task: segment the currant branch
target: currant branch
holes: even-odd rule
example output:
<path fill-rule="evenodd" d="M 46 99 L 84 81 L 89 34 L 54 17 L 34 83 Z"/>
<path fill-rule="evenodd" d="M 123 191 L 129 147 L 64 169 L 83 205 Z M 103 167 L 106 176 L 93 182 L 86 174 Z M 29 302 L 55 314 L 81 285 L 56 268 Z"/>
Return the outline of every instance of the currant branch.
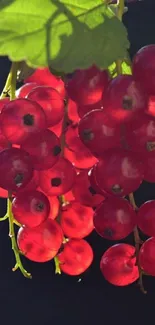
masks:
<path fill-rule="evenodd" d="M 65 145 L 65 133 L 67 125 L 68 117 L 68 98 L 63 102 L 65 103 L 64 110 L 64 116 L 62 126 L 62 131 L 60 140 L 61 144 L 61 157 L 65 156 L 64 155 Z M 66 205 L 67 203 L 64 195 L 62 195 L 58 197 L 60 205 L 59 211 L 57 219 L 57 222 L 60 223 L 61 219 L 61 210 L 62 206 Z M 57 274 L 61 274 L 61 272 L 59 260 L 57 256 L 56 255 L 54 259 L 55 267 L 55 273 Z M 64 242 L 66 242 L 65 238 L 64 237 Z"/>

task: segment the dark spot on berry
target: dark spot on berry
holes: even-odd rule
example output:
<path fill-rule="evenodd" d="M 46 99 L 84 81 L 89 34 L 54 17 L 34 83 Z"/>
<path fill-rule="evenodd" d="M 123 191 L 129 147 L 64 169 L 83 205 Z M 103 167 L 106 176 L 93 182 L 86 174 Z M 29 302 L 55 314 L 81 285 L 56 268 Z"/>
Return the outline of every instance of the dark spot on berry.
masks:
<path fill-rule="evenodd" d="M 148 152 L 153 151 L 155 150 L 155 142 L 147 142 L 146 147 L 147 147 L 147 151 L 150 151 Z"/>
<path fill-rule="evenodd" d="M 53 155 L 56 156 L 60 154 L 61 150 L 60 145 L 59 147 L 58 145 L 54 147 L 53 150 Z"/>
<path fill-rule="evenodd" d="M 112 238 L 114 234 L 113 230 L 110 228 L 105 228 L 103 234 L 103 235 L 107 237 Z"/>
<path fill-rule="evenodd" d="M 123 190 L 119 184 L 116 184 L 112 186 L 112 192 L 116 194 L 118 193 L 118 194 L 122 192 Z"/>
<path fill-rule="evenodd" d="M 14 181 L 17 186 L 21 184 L 24 178 L 23 174 L 21 173 L 19 173 L 15 176 Z"/>
<path fill-rule="evenodd" d="M 132 98 L 126 95 L 127 96 L 124 96 L 122 103 L 123 109 L 126 110 L 132 110 L 133 106 L 133 102 Z"/>
<path fill-rule="evenodd" d="M 93 140 L 94 136 L 94 134 L 91 129 L 86 129 L 84 130 L 83 131 L 83 138 L 85 141 L 89 141 Z"/>
<path fill-rule="evenodd" d="M 61 179 L 59 178 L 52 178 L 51 180 L 51 184 L 53 187 L 57 187 L 61 185 Z"/>
<path fill-rule="evenodd" d="M 30 114 L 27 114 L 23 116 L 23 120 L 25 125 L 30 126 L 34 125 L 34 116 Z"/>
<path fill-rule="evenodd" d="M 43 211 L 44 207 L 44 203 L 42 202 L 40 202 L 36 204 L 36 211 L 41 211 L 39 212 Z"/>
<path fill-rule="evenodd" d="M 91 194 L 94 195 L 96 194 L 96 192 L 91 185 L 89 188 L 88 188 Z"/>

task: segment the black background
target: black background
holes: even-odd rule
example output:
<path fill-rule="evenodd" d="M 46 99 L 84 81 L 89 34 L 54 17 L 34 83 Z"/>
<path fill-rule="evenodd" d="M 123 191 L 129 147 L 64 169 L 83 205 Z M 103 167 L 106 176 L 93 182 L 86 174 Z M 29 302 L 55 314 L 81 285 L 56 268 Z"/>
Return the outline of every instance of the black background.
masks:
<path fill-rule="evenodd" d="M 112 243 L 100 238 L 94 232 L 88 239 L 94 250 L 95 258 L 93 265 L 85 274 L 80 277 L 70 277 L 66 275 L 55 275 L 52 262 L 41 264 L 33 263 L 24 259 L 25 268 L 33 274 L 33 280 L 25 279 L 18 270 L 14 273 L 10 270 L 14 265 L 14 258 L 8 236 L 8 226 L 7 221 L 0 224 L 0 324 L 46 325 L 50 324 L 63 325 L 105 324 L 108 325 L 115 323 L 122 324 L 143 324 L 150 321 L 154 322 L 155 288 L 155 278 L 149 277 L 145 277 L 144 281 L 145 287 L 148 291 L 148 295 L 143 295 L 135 284 L 128 287 L 120 288 L 115 287 L 107 283 L 102 276 L 99 269 L 99 262 L 103 253 Z M 146 0 L 146 1 L 130 4 L 128 12 L 124 17 L 124 22 L 128 30 L 131 46 L 130 53 L 132 58 L 138 49 L 147 44 L 155 43 L 155 0 Z M 155 199 L 155 184 L 143 183 L 135 195 L 138 206 L 149 199 Z M 10 66 L 8 59 L 4 58 L 0 58 L 0 87 L 2 91 Z M 0 213 L 3 217 L 6 207 L 6 200 L 0 199 Z M 133 243 L 133 236 L 131 235 L 125 242 Z"/>

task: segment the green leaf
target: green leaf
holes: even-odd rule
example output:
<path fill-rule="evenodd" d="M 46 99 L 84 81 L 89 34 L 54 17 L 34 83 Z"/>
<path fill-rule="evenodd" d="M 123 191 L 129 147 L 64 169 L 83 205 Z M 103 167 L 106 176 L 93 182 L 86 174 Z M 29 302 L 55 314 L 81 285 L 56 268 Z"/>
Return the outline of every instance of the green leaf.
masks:
<path fill-rule="evenodd" d="M 123 59 L 122 66 L 122 74 L 127 74 L 132 75 L 132 72 L 130 63 L 128 59 L 124 60 Z M 110 74 L 112 78 L 116 77 L 117 75 L 116 68 L 116 64 L 114 61 L 108 68 Z"/>
<path fill-rule="evenodd" d="M 78 68 L 86 68 L 94 63 L 101 68 L 107 68 L 111 63 L 117 59 L 123 59 L 129 46 L 126 29 L 123 25 L 117 18 L 111 9 L 102 0 L 12 0 L 0 0 L 0 55 L 8 55 L 12 61 L 25 61 L 29 66 L 38 67 L 51 66 L 53 70 L 66 72 L 71 72 Z"/>

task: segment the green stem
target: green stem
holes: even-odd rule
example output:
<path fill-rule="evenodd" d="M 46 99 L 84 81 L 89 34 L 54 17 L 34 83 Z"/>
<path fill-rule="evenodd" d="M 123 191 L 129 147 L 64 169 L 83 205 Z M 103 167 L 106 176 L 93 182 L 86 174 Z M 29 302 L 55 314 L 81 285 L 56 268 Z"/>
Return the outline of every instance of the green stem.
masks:
<path fill-rule="evenodd" d="M 61 274 L 60 264 L 59 260 L 57 256 L 54 257 L 55 267 L 55 274 Z"/>
<path fill-rule="evenodd" d="M 12 247 L 13 253 L 14 251 L 15 259 L 16 261 L 15 266 L 12 270 L 14 271 L 18 269 L 19 268 L 23 275 L 28 278 L 31 278 L 31 274 L 26 271 L 23 266 L 21 260 L 20 256 L 20 252 L 19 252 L 15 236 L 14 223 L 16 223 L 16 221 L 14 219 L 12 212 L 12 196 L 11 192 L 8 192 L 7 207 L 7 211 L 6 215 L 2 218 L 0 220 L 4 220 L 8 219 L 9 223 L 9 236 L 11 240 Z M 0 98 L 4 98 L 6 96 L 6 92 L 10 91 L 10 100 L 14 100 L 16 97 L 15 92 L 16 94 L 16 81 L 17 77 L 18 63 L 12 63 L 11 69 L 6 82 L 5 86 L 1 95 Z M 12 145 L 8 146 L 11 147 L 11 146 Z"/>
<path fill-rule="evenodd" d="M 121 22 L 122 20 L 122 19 L 124 11 L 124 0 L 118 0 L 117 3 L 117 17 Z M 122 62 L 119 58 L 117 61 L 116 59 L 116 67 L 117 75 L 123 74 L 122 73 Z"/>

